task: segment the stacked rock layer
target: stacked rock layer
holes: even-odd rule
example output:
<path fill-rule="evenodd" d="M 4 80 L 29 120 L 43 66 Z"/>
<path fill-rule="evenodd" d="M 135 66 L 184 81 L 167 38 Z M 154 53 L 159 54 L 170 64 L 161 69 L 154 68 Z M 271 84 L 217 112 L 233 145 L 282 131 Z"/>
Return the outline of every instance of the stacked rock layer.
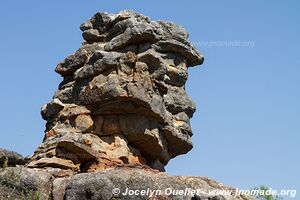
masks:
<path fill-rule="evenodd" d="M 195 111 L 195 105 L 187 95 L 184 87 L 188 77 L 188 67 L 199 65 L 203 63 L 203 57 L 188 41 L 188 35 L 185 29 L 178 25 L 164 21 L 152 21 L 147 17 L 132 11 L 125 10 L 117 14 L 98 13 L 80 26 L 84 40 L 82 47 L 58 64 L 55 71 L 61 75 L 63 79 L 51 102 L 42 107 L 42 117 L 47 121 L 44 140 L 35 152 L 27 166 L 32 168 L 54 167 L 76 171 L 92 171 L 122 165 L 146 165 L 152 168 L 162 171 L 170 159 L 178 155 L 186 153 L 192 149 L 190 119 Z"/>

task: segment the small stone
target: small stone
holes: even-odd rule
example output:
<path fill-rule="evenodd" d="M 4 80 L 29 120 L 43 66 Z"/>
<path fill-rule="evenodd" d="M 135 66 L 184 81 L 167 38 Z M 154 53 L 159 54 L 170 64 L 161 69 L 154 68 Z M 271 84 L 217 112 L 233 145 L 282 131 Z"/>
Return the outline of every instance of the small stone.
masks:
<path fill-rule="evenodd" d="M 175 66 L 169 65 L 167 65 L 167 73 L 166 73 L 169 78 L 169 80 L 165 82 L 171 85 L 177 86 L 179 87 L 184 86 L 184 85 L 186 82 L 188 77 L 187 70 L 180 69 Z"/>
<path fill-rule="evenodd" d="M 54 118 L 64 107 L 64 104 L 58 99 L 56 98 L 54 99 L 49 103 L 42 106 L 41 110 L 41 114 L 43 118 L 43 119 L 48 120 L 50 120 Z"/>
<path fill-rule="evenodd" d="M 64 88 L 55 92 L 54 97 L 54 98 L 58 98 L 61 102 L 68 104 L 66 103 L 72 103 L 73 95 L 73 87 L 68 87 Z"/>
<path fill-rule="evenodd" d="M 83 37 L 88 43 L 99 42 L 104 40 L 104 37 L 100 35 L 99 31 L 96 29 L 87 29 L 89 30 L 85 30 L 82 35 Z"/>
<path fill-rule="evenodd" d="M 74 73 L 77 69 L 83 66 L 85 62 L 88 58 L 89 57 L 89 53 L 84 49 L 80 49 L 74 54 L 69 56 L 60 63 L 57 66 L 55 70 L 58 73 L 64 76 Z"/>
<path fill-rule="evenodd" d="M 90 132 L 93 128 L 94 123 L 90 115 L 78 115 L 75 120 L 75 128 L 81 132 L 84 133 L 86 132 Z"/>

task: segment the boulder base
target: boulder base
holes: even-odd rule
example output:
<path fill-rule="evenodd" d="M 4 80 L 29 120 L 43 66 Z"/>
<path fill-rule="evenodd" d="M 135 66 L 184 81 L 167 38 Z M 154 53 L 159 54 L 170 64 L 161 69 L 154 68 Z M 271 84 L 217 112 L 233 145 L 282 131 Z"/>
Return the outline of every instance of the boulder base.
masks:
<path fill-rule="evenodd" d="M 0 199 L 7 199 L 9 194 L 11 199 L 18 200 L 33 194 L 37 199 L 50 200 L 111 200 L 115 199 L 130 200 L 255 200 L 255 198 L 248 196 L 234 196 L 236 189 L 224 185 L 206 177 L 171 176 L 166 173 L 151 169 L 135 168 L 131 166 L 126 167 L 107 169 L 101 171 L 89 173 L 83 173 L 71 176 L 67 176 L 67 172 L 59 169 L 31 169 L 20 167 L 13 167 L 0 171 Z M 232 191 L 232 195 L 210 195 L 209 192 L 220 190 Z M 199 191 L 198 194 L 193 194 L 192 191 Z M 5 177 L 11 177 L 10 181 Z"/>

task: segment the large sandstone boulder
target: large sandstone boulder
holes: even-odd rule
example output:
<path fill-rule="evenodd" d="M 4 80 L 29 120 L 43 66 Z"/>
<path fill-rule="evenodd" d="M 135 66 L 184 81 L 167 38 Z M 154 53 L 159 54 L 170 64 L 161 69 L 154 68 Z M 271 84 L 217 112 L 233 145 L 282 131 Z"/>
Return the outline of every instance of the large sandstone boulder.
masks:
<path fill-rule="evenodd" d="M 185 86 L 188 76 L 188 67 L 199 65 L 203 63 L 203 56 L 188 42 L 188 34 L 184 28 L 171 22 L 159 21 L 152 21 L 147 17 L 129 10 L 126 10 L 116 14 L 98 13 L 79 27 L 83 32 L 83 45 L 73 54 L 69 56 L 57 65 L 55 71 L 61 75 L 63 79 L 51 102 L 43 106 L 41 112 L 43 118 L 47 121 L 44 140 L 35 152 L 28 166 L 32 168 L 58 167 L 79 172 L 87 172 L 123 165 L 146 165 L 164 172 L 164 167 L 172 158 L 186 153 L 192 149 L 192 130 L 190 124 L 190 119 L 195 111 L 195 105 L 185 92 Z"/>
<path fill-rule="evenodd" d="M 54 178 L 51 174 L 44 170 L 40 169 L 31 169 L 23 167 L 10 167 L 6 168 L 0 168 L 0 200 L 21 200 L 25 199 L 36 200 L 49 200 L 51 196 L 51 191 L 53 178 Z"/>
<path fill-rule="evenodd" d="M 170 176 L 165 173 L 149 169 L 141 169 L 125 167 L 112 169 L 106 169 L 101 171 L 89 173 L 83 173 L 71 176 L 67 176 L 57 168 L 33 169 L 21 167 L 13 167 L 5 169 L 0 169 L 0 199 L 21 200 L 19 199 L 44 200 L 115 200 L 119 199 L 126 200 L 256 200 L 253 197 L 240 195 L 236 195 L 236 189 L 224 185 L 206 177 L 196 177 Z M 215 191 L 227 191 L 226 195 L 215 194 Z"/>

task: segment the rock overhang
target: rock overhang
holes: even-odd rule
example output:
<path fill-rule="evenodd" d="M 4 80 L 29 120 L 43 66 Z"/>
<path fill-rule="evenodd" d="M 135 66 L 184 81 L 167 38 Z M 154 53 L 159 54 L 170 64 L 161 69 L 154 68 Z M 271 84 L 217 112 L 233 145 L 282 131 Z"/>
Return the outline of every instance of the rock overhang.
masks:
<path fill-rule="evenodd" d="M 36 151 L 29 166 L 34 167 L 47 166 L 47 162 L 38 162 L 43 158 L 51 159 L 50 165 L 61 158 L 70 161 L 81 170 L 101 169 L 118 164 L 135 164 L 148 165 L 153 168 L 163 171 L 165 166 L 171 158 L 187 153 L 192 147 L 191 137 L 192 132 L 189 120 L 195 111 L 195 105 L 185 92 L 185 84 L 188 77 L 188 67 L 199 65 L 203 63 L 204 58 L 188 41 L 188 34 L 184 28 L 171 22 L 159 21 L 151 21 L 148 17 L 130 10 L 126 10 L 116 14 L 98 13 L 80 26 L 84 40 L 81 48 L 58 64 L 55 70 L 64 78 L 51 102 L 42 107 L 42 116 L 47 122 L 43 144 Z"/>

